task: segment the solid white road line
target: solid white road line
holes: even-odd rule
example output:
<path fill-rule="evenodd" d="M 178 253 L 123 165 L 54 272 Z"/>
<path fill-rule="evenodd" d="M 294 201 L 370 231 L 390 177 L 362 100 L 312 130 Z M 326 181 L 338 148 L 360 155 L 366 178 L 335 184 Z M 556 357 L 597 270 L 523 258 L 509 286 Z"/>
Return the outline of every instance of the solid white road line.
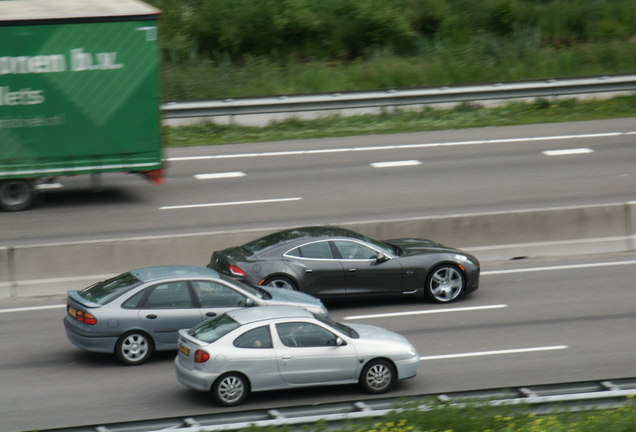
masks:
<path fill-rule="evenodd" d="M 307 155 L 333 153 L 367 151 L 393 150 L 406 149 L 478 145 L 511 143 L 548 141 L 551 140 L 571 140 L 595 138 L 614 137 L 633 134 L 636 132 L 611 132 L 609 133 L 587 134 L 538 137 L 528 137 L 504 139 L 496 139 L 450 142 L 424 143 L 411 144 L 358 147 L 334 148 L 310 150 L 300 150 L 273 152 L 266 152 L 220 155 L 211 155 L 176 157 L 167 158 L 166 160 L 174 162 L 179 161 L 185 161 L 218 159 L 241 158 Z"/>
<path fill-rule="evenodd" d="M 365 319 L 389 317 L 414 315 L 429 314 L 452 312 L 460 312 L 482 310 L 504 308 L 509 306 L 505 304 L 500 304 L 494 305 L 468 307 L 439 309 L 415 311 L 393 313 L 373 314 L 368 315 L 348 316 L 343 319 L 347 320 L 352 320 Z"/>
<path fill-rule="evenodd" d="M 470 357 L 500 355 L 522 353 L 567 349 L 568 345 L 560 345 L 558 346 L 551 346 L 528 348 L 513 349 L 492 351 L 465 353 L 430 356 L 420 356 L 420 361 L 447 359 Z"/>
<path fill-rule="evenodd" d="M 59 304 L 57 305 L 38 306 L 30 307 L 26 307 L 7 309 L 0 309 L 0 313 L 20 312 L 27 311 L 35 311 L 39 310 L 56 309 L 66 307 L 66 305 L 64 304 Z"/>
<path fill-rule="evenodd" d="M 269 199 L 261 200 L 242 201 L 232 202 L 211 203 L 199 204 L 184 205 L 172 206 L 165 206 L 158 208 L 161 210 L 184 209 L 189 208 L 216 207 L 225 206 L 247 205 L 252 204 L 260 204 L 280 202 L 285 202 L 302 200 L 302 197 L 294 197 L 292 198 Z"/>
<path fill-rule="evenodd" d="M 600 263 L 577 264 L 557 266 L 513 269 L 505 270 L 484 271 L 480 272 L 481 276 L 488 275 L 494 275 L 516 273 L 549 271 L 574 269 L 587 268 L 604 267 L 626 265 L 632 265 L 636 264 L 636 259 L 631 261 L 610 262 Z"/>
<path fill-rule="evenodd" d="M 592 153 L 595 151 L 589 148 L 578 148 L 576 149 L 569 149 L 559 150 L 543 151 L 542 153 L 547 156 L 559 156 L 570 155 L 587 154 Z"/>
<path fill-rule="evenodd" d="M 242 177 L 246 175 L 244 172 L 237 171 L 239 172 L 212 173 L 206 174 L 197 174 L 193 176 L 195 179 L 200 180 L 216 179 L 233 178 Z"/>
<path fill-rule="evenodd" d="M 369 165 L 375 168 L 379 168 L 400 167 L 409 166 L 414 166 L 419 165 L 422 163 L 420 161 L 416 160 L 407 160 L 405 161 L 384 162 L 380 162 L 372 163 Z"/>

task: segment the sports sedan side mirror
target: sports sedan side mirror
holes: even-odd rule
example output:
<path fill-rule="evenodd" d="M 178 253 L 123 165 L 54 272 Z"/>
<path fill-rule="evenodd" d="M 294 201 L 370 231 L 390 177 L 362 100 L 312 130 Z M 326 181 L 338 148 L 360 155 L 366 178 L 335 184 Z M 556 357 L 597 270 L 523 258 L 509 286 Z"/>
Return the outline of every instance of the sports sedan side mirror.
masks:
<path fill-rule="evenodd" d="M 380 252 L 378 252 L 375 257 L 376 261 L 376 263 L 381 263 L 389 260 L 390 258 L 384 254 Z"/>

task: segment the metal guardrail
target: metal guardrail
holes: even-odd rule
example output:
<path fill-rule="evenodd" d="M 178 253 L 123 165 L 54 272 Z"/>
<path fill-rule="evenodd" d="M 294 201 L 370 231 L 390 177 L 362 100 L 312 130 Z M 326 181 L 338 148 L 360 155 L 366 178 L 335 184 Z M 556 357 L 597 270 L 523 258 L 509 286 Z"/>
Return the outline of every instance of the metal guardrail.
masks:
<path fill-rule="evenodd" d="M 605 76 L 578 78 L 538 80 L 531 81 L 449 86 L 409 89 L 391 89 L 378 91 L 333 93 L 243 98 L 231 98 L 184 102 L 170 102 L 162 105 L 162 118 L 167 119 L 181 119 L 199 117 L 230 116 L 252 114 L 263 114 L 382 107 L 393 107 L 409 105 L 421 105 L 441 103 L 455 103 L 501 99 L 533 98 L 602 93 L 627 92 L 636 90 L 636 75 L 610 75 Z"/>
<path fill-rule="evenodd" d="M 427 410 L 435 400 L 455 406 L 460 406 L 467 403 L 480 403 L 492 405 L 527 405 L 533 413 L 540 414 L 558 411 L 571 411 L 619 407 L 627 403 L 629 397 L 636 395 L 636 377 L 607 380 L 565 383 L 508 388 L 493 389 L 413 396 L 408 399 L 404 397 L 380 399 L 267 409 L 240 411 L 184 417 L 178 417 L 144 421 L 44 430 L 40 432 L 156 432 L 169 430 L 175 432 L 209 432 L 238 430 L 250 427 L 281 426 L 298 426 L 313 424 L 318 421 L 334 423 L 358 419 L 378 418 L 400 409 L 406 405 L 414 409 Z"/>

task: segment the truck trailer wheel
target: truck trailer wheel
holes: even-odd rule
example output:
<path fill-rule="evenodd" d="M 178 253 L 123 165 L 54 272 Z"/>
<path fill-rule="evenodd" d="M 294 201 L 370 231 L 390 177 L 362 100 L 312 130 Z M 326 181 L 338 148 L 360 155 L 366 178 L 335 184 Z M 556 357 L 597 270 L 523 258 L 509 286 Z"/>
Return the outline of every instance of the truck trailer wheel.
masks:
<path fill-rule="evenodd" d="M 35 197 L 34 185 L 32 180 L 0 180 L 0 210 L 7 211 L 19 211 L 27 209 L 33 204 Z"/>

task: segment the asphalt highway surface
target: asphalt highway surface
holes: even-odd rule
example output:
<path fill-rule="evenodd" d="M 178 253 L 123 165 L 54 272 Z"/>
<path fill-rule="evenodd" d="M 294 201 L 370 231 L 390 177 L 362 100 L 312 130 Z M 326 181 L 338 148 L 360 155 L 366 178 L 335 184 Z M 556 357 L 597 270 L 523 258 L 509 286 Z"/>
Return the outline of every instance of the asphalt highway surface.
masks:
<path fill-rule="evenodd" d="M 634 199 L 636 187 L 636 117 L 614 120 L 536 125 L 313 140 L 168 149 L 165 156 L 168 174 L 165 184 L 156 186 L 134 175 L 122 174 L 103 175 L 94 191 L 87 176 L 61 178 L 43 191 L 35 208 L 25 212 L 0 214 L 0 246 L 7 246 L 258 228 L 270 228 L 317 224 L 383 220 L 401 218 L 627 202 Z"/>
<path fill-rule="evenodd" d="M 91 190 L 88 177 L 64 178 L 43 191 L 34 210 L 16 213 L 0 213 L 0 246 L 9 246 L 174 234 L 376 220 L 568 206 L 622 203 L 636 200 L 636 118 L 610 120 L 285 142 L 167 149 L 168 181 L 160 187 L 126 174 L 103 175 L 98 190 Z M 636 376 L 636 292 L 634 285 L 636 252 L 484 263 L 479 291 L 451 305 L 404 301 L 327 304 L 335 319 L 377 325 L 405 334 L 422 355 L 418 377 L 401 383 L 389 396 L 424 394 L 488 388 Z M 84 353 L 67 342 L 63 329 L 64 297 L 0 298 L 0 431 L 9 432 L 219 412 L 208 395 L 187 390 L 175 380 L 172 352 L 157 355 L 148 364 L 137 367 L 122 367 L 110 356 Z M 253 394 L 239 410 L 369 398 L 355 386 L 285 391 Z"/>
<path fill-rule="evenodd" d="M 388 396 L 403 396 L 467 390 L 627 377 L 636 377 L 636 292 L 633 281 L 636 264 L 636 253 L 617 254 L 491 263 L 484 267 L 481 288 L 465 299 L 447 306 L 424 302 L 402 301 L 328 304 L 333 318 L 345 322 L 358 322 L 385 327 L 403 334 L 414 343 L 422 357 L 418 377 L 401 383 Z M 64 427 L 231 411 L 216 406 L 208 394 L 191 391 L 177 382 L 172 365 L 176 352 L 157 354 L 148 364 L 134 367 L 121 366 L 112 356 L 84 353 L 66 341 L 62 323 L 65 311 L 63 297 L 0 300 L 0 419 L 2 432 L 15 432 L 43 428 Z M 232 410 L 267 408 L 330 402 L 363 400 L 369 397 L 355 385 L 252 394 L 245 404 Z"/>

